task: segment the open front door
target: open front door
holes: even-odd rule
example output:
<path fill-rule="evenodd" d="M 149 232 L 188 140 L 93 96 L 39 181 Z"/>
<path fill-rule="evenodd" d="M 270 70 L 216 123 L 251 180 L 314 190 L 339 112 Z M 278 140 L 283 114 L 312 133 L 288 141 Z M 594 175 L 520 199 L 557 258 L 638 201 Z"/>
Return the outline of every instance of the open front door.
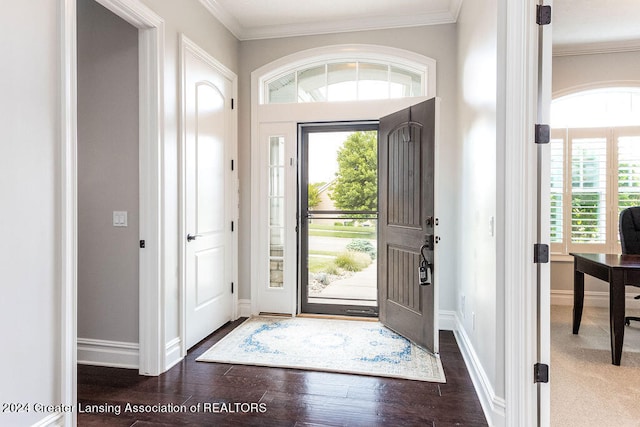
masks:
<path fill-rule="evenodd" d="M 433 353 L 438 352 L 435 312 L 434 284 L 434 245 L 438 242 L 433 230 L 438 220 L 434 215 L 435 120 L 438 101 L 434 98 L 382 118 L 379 127 L 379 196 L 378 285 L 379 319 L 386 326 Z"/>

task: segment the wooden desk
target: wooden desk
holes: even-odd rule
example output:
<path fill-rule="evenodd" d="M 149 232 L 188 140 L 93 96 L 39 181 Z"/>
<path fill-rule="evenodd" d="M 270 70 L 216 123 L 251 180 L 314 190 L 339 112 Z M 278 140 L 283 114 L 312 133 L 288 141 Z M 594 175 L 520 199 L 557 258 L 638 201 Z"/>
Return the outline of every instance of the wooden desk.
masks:
<path fill-rule="evenodd" d="M 582 315 L 584 298 L 584 273 L 609 283 L 610 332 L 612 359 L 613 365 L 620 365 L 624 334 L 625 300 L 625 284 L 640 284 L 640 255 L 597 254 L 571 253 L 574 258 L 574 298 L 573 321 L 573 334 L 578 334 Z"/>

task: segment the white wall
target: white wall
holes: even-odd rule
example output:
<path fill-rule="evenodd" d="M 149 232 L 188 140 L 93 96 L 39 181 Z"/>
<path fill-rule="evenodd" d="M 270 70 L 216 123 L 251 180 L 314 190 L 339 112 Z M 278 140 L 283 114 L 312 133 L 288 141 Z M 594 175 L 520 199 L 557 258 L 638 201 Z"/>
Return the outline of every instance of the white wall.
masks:
<path fill-rule="evenodd" d="M 459 237 L 456 256 L 458 273 L 455 298 L 457 315 L 490 385 L 497 396 L 504 396 L 504 338 L 500 333 L 503 322 L 503 307 L 497 277 L 497 246 L 496 235 L 500 218 L 496 219 L 497 210 L 498 166 L 498 123 L 497 119 L 498 97 L 498 79 L 497 0 L 482 0 L 464 3 L 458 22 L 458 103 L 457 126 L 459 142 L 456 173 L 461 177 L 456 193 L 458 200 Z"/>
<path fill-rule="evenodd" d="M 77 60 L 78 68 L 78 143 L 78 337 L 138 344 L 139 294 L 139 243 L 138 150 L 138 30 L 97 3 L 93 0 L 77 0 L 78 26 Z M 128 227 L 113 227 L 112 222 L 112 211 L 128 211 Z"/>
<path fill-rule="evenodd" d="M 640 52 L 622 52 L 617 53 L 565 56 L 553 56 L 552 87 L 554 98 L 581 90 L 610 86 L 623 86 L 627 85 L 640 86 Z M 552 261 L 551 266 L 551 291 L 573 291 L 573 261 L 570 259 L 565 261 Z M 585 282 L 585 291 L 608 292 L 608 284 L 592 277 L 586 275 Z M 559 300 L 554 298 L 551 302 L 571 302 L 570 299 Z M 634 295 L 638 293 L 629 287 L 629 294 Z"/>
<path fill-rule="evenodd" d="M 58 103 L 59 60 L 58 39 L 58 2 L 4 2 L 0 16 L 0 94 L 0 201 L 3 212 L 0 227 L 0 291 L 0 327 L 3 349 L 0 355 L 0 402 L 26 402 L 59 403 L 60 397 L 59 292 L 56 267 L 58 254 L 56 181 L 57 173 L 58 116 L 60 107 Z M 0 412 L 0 425 L 15 426 L 31 425 L 48 414 L 30 412 L 15 414 Z"/>
<path fill-rule="evenodd" d="M 457 178 L 455 164 L 456 110 L 456 38 L 455 25 L 433 26 L 312 36 L 250 41 L 243 41 L 240 45 L 239 104 L 240 217 L 240 226 L 239 259 L 241 263 L 250 262 L 250 251 L 252 239 L 250 233 L 251 205 L 250 182 L 251 177 L 250 126 L 251 121 L 250 110 L 250 73 L 258 68 L 284 56 L 308 49 L 332 45 L 356 43 L 388 46 L 412 51 L 433 58 L 437 61 L 437 95 L 442 98 L 441 154 L 442 164 L 439 165 L 442 172 L 441 181 L 444 186 L 440 220 L 442 237 L 440 245 L 442 264 L 439 268 L 443 279 L 440 297 L 440 310 L 454 310 L 455 258 L 453 253 L 457 235 L 455 197 L 448 196 L 455 193 Z M 244 269 L 241 264 L 239 282 L 239 297 L 245 299 L 251 297 L 249 268 Z"/>

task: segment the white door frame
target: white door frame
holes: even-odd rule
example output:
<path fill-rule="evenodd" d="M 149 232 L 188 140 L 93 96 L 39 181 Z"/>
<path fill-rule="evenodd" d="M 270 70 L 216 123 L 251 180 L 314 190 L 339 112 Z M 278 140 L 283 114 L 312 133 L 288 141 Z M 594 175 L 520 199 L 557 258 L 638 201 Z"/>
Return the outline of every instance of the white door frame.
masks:
<path fill-rule="evenodd" d="M 164 330 L 162 257 L 163 253 L 162 210 L 162 153 L 164 129 L 163 93 L 164 45 L 164 21 L 138 0 L 95 0 L 100 4 L 139 30 L 139 141 L 140 235 L 146 242 L 146 248 L 140 251 L 139 362 L 139 372 L 144 375 L 158 375 L 164 371 Z M 61 401 L 67 404 L 75 404 L 77 399 L 77 225 L 77 97 L 76 0 L 62 0 L 60 4 L 59 24 L 60 28 L 60 103 L 59 206 L 58 231 L 60 239 L 58 276 L 60 284 L 61 304 Z M 76 421 L 76 412 L 65 413 L 65 425 L 72 426 Z"/>
<path fill-rule="evenodd" d="M 285 151 L 289 166 L 286 173 L 285 194 L 290 203 L 285 202 L 285 247 L 284 262 L 285 288 L 268 291 L 282 294 L 282 298 L 290 302 L 287 313 L 296 315 L 297 287 L 296 278 L 297 252 L 286 248 L 296 248 L 297 170 L 297 123 L 318 122 L 375 120 L 383 116 L 436 96 L 436 60 L 410 51 L 385 46 L 358 44 L 344 44 L 304 50 L 275 60 L 251 72 L 251 202 L 252 206 L 251 227 L 251 314 L 256 315 L 263 311 L 259 304 L 262 290 L 268 289 L 269 276 L 268 255 L 268 214 L 267 203 L 264 197 L 268 190 L 265 183 L 268 154 L 261 139 L 263 129 L 272 129 L 275 135 L 286 135 Z M 404 65 L 423 72 L 427 77 L 424 97 L 379 100 L 324 103 L 268 104 L 261 103 L 265 95 L 263 88 L 264 81 L 278 74 L 312 62 L 332 60 L 337 58 L 369 60 L 374 59 Z"/>
<path fill-rule="evenodd" d="M 498 162 L 504 175 L 503 204 L 498 212 L 502 217 L 498 222 L 499 243 L 498 254 L 502 253 L 503 262 L 498 264 L 497 275 L 504 288 L 504 363 L 505 411 L 503 415 L 504 426 L 534 426 L 545 420 L 544 416 L 538 419 L 538 387 L 533 381 L 533 367 L 537 360 L 537 277 L 536 266 L 533 262 L 533 246 L 536 240 L 538 218 L 537 207 L 538 191 L 537 147 L 534 141 L 534 126 L 536 122 L 538 89 L 538 26 L 536 22 L 536 10 L 537 0 L 520 1 L 500 0 L 498 10 L 498 46 L 499 84 L 498 117 L 504 119 L 502 126 L 498 125 L 498 130 L 504 129 L 502 162 Z M 541 404 L 548 406 L 543 400 L 548 397 L 548 393 L 541 396 Z M 548 286 L 545 295 L 541 295 L 542 301 L 548 300 Z"/>
<path fill-rule="evenodd" d="M 185 239 L 187 234 L 186 223 L 186 139 L 186 116 L 185 89 L 186 63 L 185 56 L 187 51 L 193 54 L 213 68 L 223 76 L 232 82 L 232 89 L 231 98 L 237 99 L 238 86 L 237 75 L 210 55 L 182 33 L 179 37 L 179 48 L 180 116 L 179 129 L 180 135 L 179 158 L 179 188 L 180 192 L 179 201 L 179 254 L 180 324 L 181 358 L 187 355 L 186 340 L 187 333 L 186 316 L 186 250 Z M 235 106 L 231 111 L 231 141 L 230 146 L 225 148 L 228 157 L 225 161 L 231 187 L 226 189 L 225 216 L 233 221 L 235 225 L 230 244 L 231 257 L 233 261 L 231 268 L 231 280 L 234 284 L 231 313 L 233 319 L 237 319 L 238 289 L 238 259 L 237 252 L 238 244 L 237 219 L 239 214 L 238 205 L 239 186 L 236 160 L 237 158 L 237 110 Z M 231 161 L 235 162 L 234 167 L 231 171 Z"/>

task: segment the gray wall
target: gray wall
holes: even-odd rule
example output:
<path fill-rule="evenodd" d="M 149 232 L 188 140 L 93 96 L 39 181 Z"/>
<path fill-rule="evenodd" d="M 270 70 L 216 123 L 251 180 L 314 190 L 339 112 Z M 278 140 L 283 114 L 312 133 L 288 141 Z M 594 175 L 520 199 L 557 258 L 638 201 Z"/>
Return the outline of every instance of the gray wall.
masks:
<path fill-rule="evenodd" d="M 618 53 L 567 56 L 554 56 L 553 61 L 552 85 L 554 97 L 560 96 L 590 88 L 613 86 L 623 86 L 627 85 L 640 86 L 640 52 L 624 52 Z M 573 290 L 573 262 L 569 261 L 555 261 L 551 263 L 551 290 Z M 600 280 L 587 276 L 585 280 L 585 291 L 608 292 L 608 285 Z M 629 293 L 634 295 L 638 293 L 629 288 Z"/>
<path fill-rule="evenodd" d="M 138 343 L 139 222 L 138 89 L 138 30 L 92 0 L 78 0 L 77 5 L 78 27 L 78 296 L 78 337 L 114 341 Z M 112 222 L 112 211 L 128 211 L 128 227 L 113 227 Z"/>
<path fill-rule="evenodd" d="M 250 258 L 251 237 L 250 232 L 251 204 L 250 185 L 251 174 L 250 131 L 251 118 L 250 113 L 251 98 L 250 85 L 250 73 L 262 66 L 282 57 L 303 50 L 331 45 L 355 43 L 381 45 L 409 50 L 435 59 L 437 63 L 437 95 L 442 98 L 441 118 L 443 124 L 441 128 L 442 163 L 442 182 L 446 187 L 443 195 L 441 229 L 442 235 L 448 237 L 441 242 L 442 253 L 449 254 L 453 252 L 456 239 L 456 215 L 455 200 L 446 195 L 454 189 L 457 178 L 455 164 L 455 154 L 452 150 L 455 145 L 456 105 L 456 25 L 438 25 L 399 29 L 356 32 L 326 35 L 249 41 L 242 41 L 240 46 L 239 106 L 240 222 L 240 249 L 239 259 L 247 262 Z M 444 279 L 440 300 L 440 309 L 453 310 L 455 306 L 453 292 L 456 272 L 452 255 L 442 256 L 441 275 Z M 239 280 L 239 298 L 250 298 L 250 270 L 241 268 Z"/>

